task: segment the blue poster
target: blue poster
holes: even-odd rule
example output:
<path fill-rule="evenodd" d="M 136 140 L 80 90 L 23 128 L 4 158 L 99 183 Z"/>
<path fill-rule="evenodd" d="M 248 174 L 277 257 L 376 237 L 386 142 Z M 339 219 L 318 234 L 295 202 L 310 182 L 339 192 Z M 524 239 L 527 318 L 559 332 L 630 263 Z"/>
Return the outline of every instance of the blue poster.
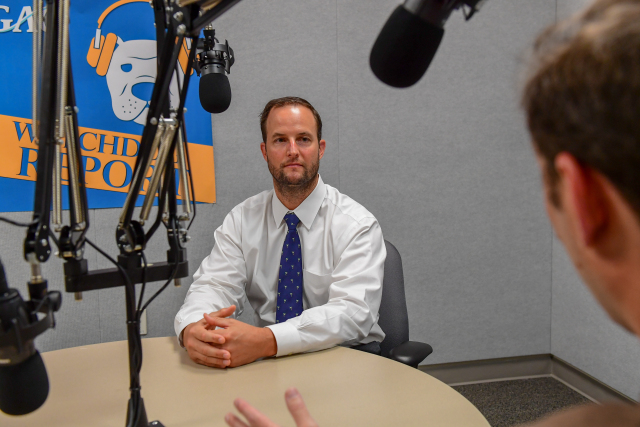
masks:
<path fill-rule="evenodd" d="M 147 0 L 98 0 L 71 2 L 70 21 L 70 50 L 77 104 L 81 151 L 90 208 L 121 207 L 126 197 L 156 75 L 156 47 L 153 9 Z M 4 83 L 0 87 L 0 195 L 0 211 L 30 211 L 33 207 L 34 182 L 36 178 L 37 146 L 34 141 L 31 112 L 31 82 L 33 27 L 32 3 L 24 0 L 0 0 L 0 77 Z M 192 74 L 186 104 L 185 120 L 187 125 L 188 144 L 197 202 L 215 203 L 215 184 L 211 124 L 210 115 L 201 108 L 198 97 L 199 78 Z M 190 41 L 186 39 L 182 46 L 178 68 L 170 85 L 170 103 L 174 108 L 178 105 L 178 87 L 183 81 Z M 66 152 L 63 148 L 62 161 L 62 182 L 66 185 Z M 145 194 L 147 181 L 140 194 Z"/>

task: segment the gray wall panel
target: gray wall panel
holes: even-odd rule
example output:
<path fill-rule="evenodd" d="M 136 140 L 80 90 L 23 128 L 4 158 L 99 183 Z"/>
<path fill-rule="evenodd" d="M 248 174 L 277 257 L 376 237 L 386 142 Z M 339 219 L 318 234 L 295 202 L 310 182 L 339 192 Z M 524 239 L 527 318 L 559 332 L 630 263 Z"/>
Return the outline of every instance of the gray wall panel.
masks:
<path fill-rule="evenodd" d="M 461 14 L 452 15 L 438 53 L 426 76 L 410 90 L 391 89 L 379 83 L 368 69 L 368 54 L 374 39 L 394 5 L 394 1 L 338 2 L 339 96 L 341 151 L 341 189 L 370 209 L 380 220 L 385 237 L 395 244 L 403 257 L 412 339 L 430 342 L 435 350 L 428 363 L 448 362 L 548 352 L 550 339 L 550 232 L 540 200 L 539 177 L 517 103 L 517 79 L 521 54 L 536 33 L 554 20 L 555 2 L 514 2 L 490 1 L 472 21 L 464 23 Z"/>

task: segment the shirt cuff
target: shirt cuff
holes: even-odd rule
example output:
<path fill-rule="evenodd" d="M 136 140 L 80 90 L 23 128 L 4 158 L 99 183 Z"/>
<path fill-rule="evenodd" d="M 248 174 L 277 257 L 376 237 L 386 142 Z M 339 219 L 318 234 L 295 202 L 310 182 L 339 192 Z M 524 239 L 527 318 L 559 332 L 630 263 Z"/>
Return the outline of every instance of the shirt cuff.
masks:
<path fill-rule="evenodd" d="M 289 322 L 284 322 L 267 326 L 266 327 L 271 329 L 277 344 L 277 350 L 276 357 L 285 356 L 300 352 L 301 350 L 302 344 L 299 331 L 294 325 Z"/>

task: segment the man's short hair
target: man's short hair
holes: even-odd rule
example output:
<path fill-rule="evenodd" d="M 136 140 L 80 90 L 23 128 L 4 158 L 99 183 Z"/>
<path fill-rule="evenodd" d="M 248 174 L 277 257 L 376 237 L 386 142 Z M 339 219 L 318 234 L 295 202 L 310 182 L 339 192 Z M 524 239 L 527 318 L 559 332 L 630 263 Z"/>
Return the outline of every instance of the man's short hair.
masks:
<path fill-rule="evenodd" d="M 640 216 L 640 0 L 597 0 L 585 11 L 571 18 L 553 25 L 540 35 L 534 46 L 523 92 L 522 103 L 527 116 L 527 122 L 534 144 L 547 163 L 546 176 L 553 191 L 559 177 L 554 164 L 556 155 L 567 151 L 581 163 L 598 171 L 613 183 L 636 212 Z M 552 191 L 551 199 L 554 204 L 559 205 L 557 195 Z"/>
<path fill-rule="evenodd" d="M 260 115 L 260 123 L 263 141 L 263 142 L 267 142 L 266 126 L 266 122 L 270 113 L 274 108 L 278 108 L 290 105 L 297 106 L 304 106 L 312 112 L 317 126 L 317 137 L 319 142 L 321 140 L 322 130 L 322 122 L 319 114 L 313 106 L 306 100 L 302 98 L 289 96 L 290 97 L 285 97 L 274 99 L 268 102 Z"/>

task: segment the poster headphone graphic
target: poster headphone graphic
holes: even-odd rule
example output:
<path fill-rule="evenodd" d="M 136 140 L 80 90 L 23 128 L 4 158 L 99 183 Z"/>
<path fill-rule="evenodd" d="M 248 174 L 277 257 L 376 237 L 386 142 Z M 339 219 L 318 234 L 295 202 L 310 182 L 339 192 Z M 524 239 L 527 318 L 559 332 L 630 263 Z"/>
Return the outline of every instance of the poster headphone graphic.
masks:
<path fill-rule="evenodd" d="M 91 41 L 86 58 L 89 65 L 94 68 L 99 76 L 106 76 L 109 89 L 111 95 L 113 112 L 120 120 L 127 121 L 132 120 L 140 124 L 145 124 L 147 102 L 133 94 L 132 89 L 136 84 L 145 83 L 152 83 L 155 79 L 155 40 L 136 40 L 124 41 L 114 33 L 110 32 L 106 36 L 102 35 L 102 24 L 106 17 L 117 8 L 128 3 L 149 3 L 144 0 L 121 0 L 111 5 L 100 15 L 95 37 Z M 180 70 L 177 76 L 182 82 L 188 56 L 188 43 L 185 38 L 179 57 Z M 177 107 L 178 102 L 176 76 L 174 76 L 170 91 L 172 107 Z"/>

